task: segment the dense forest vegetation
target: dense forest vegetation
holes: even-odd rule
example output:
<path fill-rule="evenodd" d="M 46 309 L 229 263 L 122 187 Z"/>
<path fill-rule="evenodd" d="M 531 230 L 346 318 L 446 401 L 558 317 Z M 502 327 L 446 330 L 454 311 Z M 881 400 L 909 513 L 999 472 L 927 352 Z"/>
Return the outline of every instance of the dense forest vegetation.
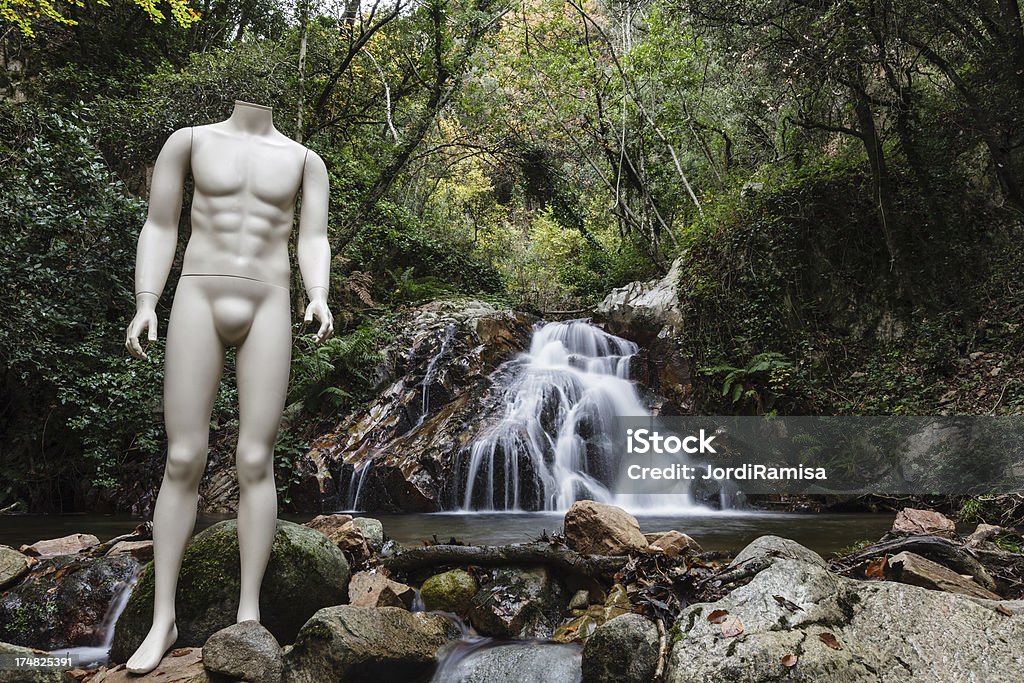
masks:
<path fill-rule="evenodd" d="M 162 143 L 175 128 L 226 119 L 235 99 L 274 105 L 277 128 L 322 155 L 331 174 L 332 299 L 339 336 L 315 351 L 306 339 L 296 337 L 290 415 L 279 445 L 281 482 L 315 426 L 367 399 L 373 364 L 394 310 L 440 296 L 472 295 L 537 313 L 588 309 L 617 285 L 661 276 L 680 257 L 686 350 L 699 374 L 695 409 L 702 412 L 1020 414 L 1024 409 L 1021 213 L 1024 209 L 1024 36 L 1017 0 L 362 0 L 181 0 L 87 1 L 0 0 L 0 360 L 0 505 L 43 511 L 114 505 L 119 483 L 160 454 L 160 342 L 152 348 L 153 363 L 130 362 L 121 344 L 131 312 L 135 243 L 145 215 L 147 178 Z M 230 365 L 212 423 L 229 433 L 233 413 Z M 173 294 L 161 297 L 163 322 Z"/>

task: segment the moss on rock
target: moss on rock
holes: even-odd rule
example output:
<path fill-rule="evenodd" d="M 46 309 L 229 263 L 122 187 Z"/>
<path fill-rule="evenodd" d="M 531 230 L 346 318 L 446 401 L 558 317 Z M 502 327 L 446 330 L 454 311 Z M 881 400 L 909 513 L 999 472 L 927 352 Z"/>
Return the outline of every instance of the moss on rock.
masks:
<path fill-rule="evenodd" d="M 456 569 L 432 576 L 423 583 L 421 589 L 421 597 L 427 610 L 433 611 L 437 610 L 462 614 L 467 613 L 470 607 L 474 596 L 479 588 L 477 582 L 472 575 L 462 569 Z"/>

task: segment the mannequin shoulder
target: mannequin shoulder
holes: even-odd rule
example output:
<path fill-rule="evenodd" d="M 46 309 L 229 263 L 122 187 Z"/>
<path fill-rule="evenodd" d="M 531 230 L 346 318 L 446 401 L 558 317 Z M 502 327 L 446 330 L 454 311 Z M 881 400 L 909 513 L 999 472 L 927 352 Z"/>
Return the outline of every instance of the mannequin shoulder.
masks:
<path fill-rule="evenodd" d="M 189 127 L 184 127 L 176 130 L 169 136 L 164 144 L 164 149 L 178 150 L 181 149 L 188 151 L 191 147 L 194 134 L 193 128 Z"/>
<path fill-rule="evenodd" d="M 327 167 L 321 156 L 314 151 L 303 146 L 304 164 L 304 169 L 306 173 L 313 172 L 319 174 L 327 175 Z"/>
<path fill-rule="evenodd" d="M 186 167 L 190 158 L 192 146 L 192 132 L 190 128 L 183 128 L 175 131 L 167 138 L 158 155 L 157 164 L 165 166 L 170 165 L 174 167 Z"/>

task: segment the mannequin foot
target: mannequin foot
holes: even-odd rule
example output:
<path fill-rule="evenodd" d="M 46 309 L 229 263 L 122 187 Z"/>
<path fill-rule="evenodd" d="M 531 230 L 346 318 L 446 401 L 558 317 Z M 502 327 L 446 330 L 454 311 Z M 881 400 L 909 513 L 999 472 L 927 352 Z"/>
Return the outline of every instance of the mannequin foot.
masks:
<path fill-rule="evenodd" d="M 169 627 L 162 627 L 154 624 L 143 642 L 126 663 L 126 668 L 129 672 L 142 674 L 150 672 L 158 666 L 166 652 L 173 646 L 178 636 L 176 625 L 172 622 Z"/>
<path fill-rule="evenodd" d="M 237 614 L 236 623 L 241 623 L 245 621 L 253 621 L 260 622 L 260 616 L 259 607 L 257 606 L 240 605 Z"/>

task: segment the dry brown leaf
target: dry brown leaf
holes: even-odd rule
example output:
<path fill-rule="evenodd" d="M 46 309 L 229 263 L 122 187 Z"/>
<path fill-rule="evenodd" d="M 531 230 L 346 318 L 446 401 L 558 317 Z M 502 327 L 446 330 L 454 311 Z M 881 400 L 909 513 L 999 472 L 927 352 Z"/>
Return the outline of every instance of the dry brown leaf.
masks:
<path fill-rule="evenodd" d="M 1013 616 L 1013 612 L 1004 605 L 999 603 L 996 608 L 995 608 L 997 612 L 1006 616 Z"/>
<path fill-rule="evenodd" d="M 888 565 L 887 558 L 883 557 L 872 561 L 868 564 L 865 570 L 865 577 L 869 579 L 883 579 Z"/>
<path fill-rule="evenodd" d="M 827 632 L 823 632 L 818 634 L 819 639 L 827 646 L 832 649 L 837 650 L 843 649 L 841 644 L 834 634 Z"/>
<path fill-rule="evenodd" d="M 719 624 L 724 621 L 728 614 L 727 610 L 717 609 L 709 613 L 706 618 L 708 622 L 715 624 Z"/>
<path fill-rule="evenodd" d="M 720 623 L 720 627 L 722 635 L 727 638 L 735 637 L 742 634 L 744 631 L 744 627 L 742 622 L 737 616 L 728 616 Z"/>
<path fill-rule="evenodd" d="M 790 653 L 782 657 L 780 661 L 782 665 L 788 668 L 794 667 L 797 663 L 798 659 L 797 655 Z"/>
<path fill-rule="evenodd" d="M 185 656 L 190 654 L 192 648 L 179 648 L 171 651 L 170 654 L 171 657 L 180 657 Z"/>

